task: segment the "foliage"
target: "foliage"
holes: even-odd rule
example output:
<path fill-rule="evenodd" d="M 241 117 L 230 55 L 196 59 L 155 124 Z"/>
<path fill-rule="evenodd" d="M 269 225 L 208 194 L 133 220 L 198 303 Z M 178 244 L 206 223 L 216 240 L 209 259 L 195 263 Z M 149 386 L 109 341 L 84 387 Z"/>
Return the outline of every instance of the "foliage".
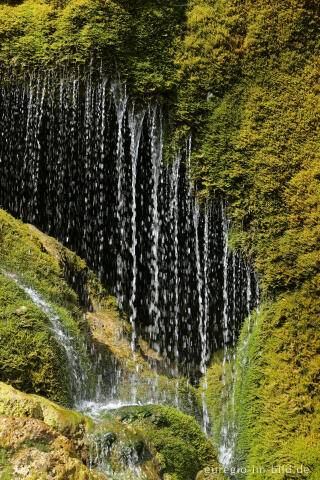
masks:
<path fill-rule="evenodd" d="M 239 428 L 238 442 L 235 455 L 242 461 L 246 461 L 249 466 L 259 465 L 267 470 L 273 465 L 292 465 L 292 472 L 278 477 L 297 479 L 297 469 L 301 464 L 306 470 L 307 474 L 299 473 L 299 478 L 318 479 L 320 474 L 320 455 L 318 447 L 320 439 L 318 426 L 320 421 L 319 354 L 320 335 L 318 324 L 320 305 L 317 289 L 307 283 L 301 291 L 286 295 L 273 304 L 265 305 L 248 339 L 244 332 L 240 341 L 235 390 L 236 394 L 236 417 Z M 275 475 L 270 472 L 257 475 L 248 475 L 247 479 L 256 478 L 271 479 Z M 243 345 L 247 345 L 244 352 Z"/>
<path fill-rule="evenodd" d="M 28 0 L 15 7 L 5 4 L 0 7 L 0 61 L 6 67 L 21 69 L 60 65 L 103 61 L 104 68 L 113 74 L 116 65 L 128 82 L 132 91 L 140 96 L 165 95 L 168 103 L 175 101 L 175 123 L 177 140 L 190 131 L 193 139 L 192 176 L 198 187 L 200 197 L 228 197 L 229 214 L 233 221 L 232 241 L 235 246 L 245 251 L 257 269 L 265 297 L 269 300 L 250 336 L 247 351 L 250 362 L 243 370 L 240 365 L 246 326 L 239 346 L 237 370 L 242 372 L 241 384 L 236 385 L 239 409 L 236 414 L 241 427 L 237 452 L 240 462 L 269 466 L 275 463 L 303 463 L 312 469 L 313 478 L 317 478 L 320 461 L 315 446 L 319 421 L 319 395 L 315 380 L 319 379 L 318 334 L 316 319 L 319 315 L 320 214 L 319 109 L 319 23 L 320 5 L 316 0 L 280 0 L 276 2 L 257 0 L 190 0 L 185 20 L 184 9 L 174 7 L 175 2 L 168 0 L 159 7 L 152 1 Z M 208 401 L 214 415 L 219 411 L 220 367 L 217 357 L 208 373 Z M 21 250 L 21 237 L 10 236 L 10 241 L 20 253 L 15 264 L 28 274 L 28 249 Z M 47 289 L 54 297 L 61 288 L 64 300 L 74 304 L 74 297 L 59 280 Z M 31 255 L 44 283 L 56 266 L 43 264 Z"/>
<path fill-rule="evenodd" d="M 258 2 L 225 2 L 204 0 L 191 5 L 188 15 L 188 32 L 185 39 L 183 52 L 178 60 L 182 85 L 178 109 L 179 121 L 190 125 L 195 133 L 195 146 L 193 158 L 193 175 L 200 185 L 202 196 L 223 195 L 229 199 L 229 211 L 238 233 L 238 243 L 254 259 L 266 291 L 292 290 L 314 276 L 319 268 L 319 160 L 318 97 L 319 93 L 318 80 L 320 72 L 317 52 L 320 46 L 317 34 L 319 24 L 318 7 L 310 3 L 281 1 L 274 5 Z"/>

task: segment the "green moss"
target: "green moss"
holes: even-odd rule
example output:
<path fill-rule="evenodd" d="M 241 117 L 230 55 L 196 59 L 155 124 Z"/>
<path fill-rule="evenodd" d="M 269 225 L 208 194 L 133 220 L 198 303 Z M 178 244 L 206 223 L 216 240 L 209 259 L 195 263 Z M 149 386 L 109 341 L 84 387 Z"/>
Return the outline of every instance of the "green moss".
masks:
<path fill-rule="evenodd" d="M 32 395 L 24 393 L 15 389 L 11 386 L 0 382 L 0 415 L 14 417 L 23 418 L 27 417 L 35 419 L 41 420 L 54 429 L 71 440 L 80 448 L 83 448 L 85 444 L 84 440 L 85 432 L 91 428 L 93 424 L 91 420 L 81 414 L 71 410 L 68 410 L 53 402 L 37 395 Z"/>
<path fill-rule="evenodd" d="M 198 390 L 199 404 L 201 401 L 201 396 L 204 391 L 204 393 L 207 407 L 211 422 L 211 436 L 217 448 L 223 444 L 224 440 L 222 436 L 222 429 L 232 418 L 232 405 L 231 401 L 233 393 L 233 382 L 234 364 L 233 355 L 229 351 L 229 357 L 231 360 L 224 358 L 224 351 L 220 350 L 214 354 L 209 367 Z M 206 387 L 203 391 L 203 385 L 205 379 L 206 381 Z"/>
<path fill-rule="evenodd" d="M 106 73 L 114 74 L 118 68 L 136 93 L 161 94 L 172 91 L 175 83 L 174 54 L 182 28 L 185 9 L 173 0 L 168 0 L 160 6 L 156 6 L 152 0 L 144 1 L 140 0 L 132 2 L 107 0 L 73 0 L 66 2 L 35 0 L 27 0 L 16 6 L 0 5 L 0 59 L 3 66 L 16 68 L 17 73 L 31 67 L 46 66 L 50 68 L 57 65 L 87 63 L 91 61 L 98 65 L 102 59 Z"/>
<path fill-rule="evenodd" d="M 0 461 L 1 469 L 5 467 L 9 466 L 8 457 L 7 453 L 5 448 L 1 447 L 0 450 Z"/>
<path fill-rule="evenodd" d="M 0 479 L 3 480 L 11 480 L 12 478 L 12 471 L 10 467 L 7 467 L 2 473 L 1 471 L 1 475 Z"/>
<path fill-rule="evenodd" d="M 237 355 L 236 412 L 238 439 L 234 462 L 270 468 L 274 464 L 302 464 L 310 468 L 309 478 L 317 478 L 320 462 L 315 446 L 318 437 L 319 393 L 315 387 L 320 357 L 314 345 L 320 340 L 315 321 L 320 312 L 318 297 L 320 237 L 319 196 L 320 189 L 319 160 L 319 66 L 318 57 L 320 46 L 318 33 L 320 22 L 318 2 L 299 0 L 282 0 L 278 2 L 199 0 L 189 3 L 186 35 L 177 62 L 180 84 L 177 114 L 178 136 L 191 130 L 193 141 L 192 176 L 198 185 L 200 198 L 215 197 L 228 199 L 228 213 L 233 222 L 231 241 L 233 249 L 242 249 L 256 266 L 264 295 L 275 300 L 268 302 L 246 344 L 247 329 L 244 325 Z M 225 389 L 221 383 L 221 365 L 215 358 L 208 374 L 208 401 L 215 430 L 215 439 L 219 442 L 219 422 L 216 415 L 221 412 Z M 273 478 L 270 472 L 248 474 L 245 478 Z M 278 478 L 298 478 L 296 473 Z"/>
<path fill-rule="evenodd" d="M 15 219 L 4 211 L 0 209 L 0 242 L 1 246 L 0 257 L 0 266 L 14 273 L 19 272 L 19 279 L 28 285 L 32 285 L 37 292 L 44 295 L 48 300 L 58 305 L 65 306 L 75 314 L 79 313 L 78 299 L 76 294 L 64 279 L 62 270 L 57 259 L 54 254 L 50 255 L 45 249 L 39 237 L 36 232 L 20 221 Z"/>
<path fill-rule="evenodd" d="M 192 165 L 194 179 L 200 184 L 200 196 L 223 196 L 229 199 L 229 214 L 234 223 L 233 243 L 247 252 L 254 261 L 265 289 L 274 292 L 298 289 L 305 280 L 313 278 L 319 268 L 319 211 L 317 207 L 319 190 L 319 131 L 317 124 L 319 109 L 317 80 L 319 73 L 318 53 L 320 46 L 317 33 L 319 26 L 319 6 L 312 2 L 282 0 L 273 5 L 256 1 L 230 2 L 204 0 L 190 3 L 187 33 L 177 65 L 180 69 L 180 86 L 177 116 L 180 130 L 192 129 L 194 145 Z"/>
<path fill-rule="evenodd" d="M 25 225 L 0 209 L 0 267 L 4 274 L 0 276 L 0 342 L 2 347 L 0 355 L 0 379 L 26 392 L 39 394 L 69 406 L 71 401 L 66 360 L 64 350 L 56 341 L 50 327 L 50 323 L 46 315 L 34 305 L 26 293 L 10 277 L 11 273 L 22 285 L 30 286 L 50 304 L 52 311 L 73 338 L 74 345 L 85 369 L 89 361 L 84 345 L 87 332 L 87 324 L 82 311 L 90 307 L 92 301 L 99 302 L 102 296 L 107 303 L 108 297 L 95 276 L 81 259 L 54 240 L 42 233 L 32 226 Z M 87 389 L 94 386 L 95 379 L 93 373 L 89 372 L 90 385 L 87 385 Z"/>
<path fill-rule="evenodd" d="M 5 463 L 4 468 L 1 468 L 1 473 L 5 473 L 4 478 L 27 478 L 30 480 L 35 480 L 40 479 L 45 480 L 52 477 L 52 471 L 57 480 L 69 479 L 80 480 L 91 480 L 106 477 L 95 474 L 83 463 L 85 451 L 85 449 L 79 448 L 80 435 L 72 438 L 73 443 L 67 438 L 51 428 L 42 421 L 32 418 L 20 418 L 9 416 L 5 416 L 1 418 L 0 431 L 0 444 L 2 449 L 5 453 Z M 19 397 L 24 394 L 24 401 L 28 402 L 29 398 L 31 402 L 35 401 L 25 394 L 15 391 Z M 41 401 L 40 397 L 37 398 Z"/>
<path fill-rule="evenodd" d="M 263 309 L 247 342 L 246 352 L 240 352 L 237 366 L 238 370 L 236 389 L 237 420 L 240 426 L 237 449 L 242 458 L 249 465 L 259 464 L 267 469 L 274 465 L 291 465 L 296 471 L 278 478 L 297 478 L 297 468 L 301 465 L 309 471 L 306 475 L 300 474 L 299 478 L 317 479 L 320 473 L 320 456 L 318 446 L 320 439 L 318 426 L 320 421 L 319 383 L 317 379 L 319 374 L 319 350 L 320 336 L 318 322 L 320 307 L 318 295 L 310 285 L 304 285 L 305 290 L 284 296 L 274 304 L 268 305 Z M 268 475 L 248 476 L 247 478 L 270 479 L 274 477 L 270 472 Z M 243 334 L 240 344 L 240 349 L 245 340 Z"/>
<path fill-rule="evenodd" d="M 40 451 L 42 452 L 46 452 L 47 453 L 51 451 L 51 446 L 45 443 L 41 442 L 31 439 L 26 439 L 21 446 L 22 449 L 25 446 L 29 448 L 35 448 Z"/>
<path fill-rule="evenodd" d="M 231 371 L 231 365 L 223 367 L 221 358 L 215 357 L 207 373 L 208 387 L 206 397 L 212 422 L 215 444 L 221 445 L 221 427 L 227 423 L 236 425 L 237 433 L 232 462 L 232 468 L 246 468 L 249 473 L 239 474 L 238 479 L 273 479 L 275 474 L 271 471 L 273 466 L 285 466 L 291 473 L 278 473 L 276 478 L 285 479 L 307 478 L 316 480 L 319 476 L 320 454 L 317 446 L 320 440 L 318 425 L 320 421 L 319 368 L 319 353 L 320 335 L 318 325 L 320 306 L 317 290 L 307 283 L 302 291 L 283 296 L 273 303 L 265 304 L 263 308 L 244 324 L 237 348 L 234 383 L 227 372 L 225 384 L 222 383 L 222 370 Z M 253 473 L 253 467 L 262 469 Z M 300 473 L 301 465 L 306 473 Z"/>
<path fill-rule="evenodd" d="M 194 479 L 197 473 L 206 467 L 217 467 L 216 456 L 212 444 L 206 437 L 197 423 L 194 418 L 188 416 L 172 408 L 155 405 L 143 407 L 133 407 L 129 408 L 125 407 L 115 412 L 120 416 L 121 422 L 128 423 L 143 433 L 150 442 L 152 446 L 162 459 L 162 474 L 176 480 L 189 480 Z"/>
<path fill-rule="evenodd" d="M 68 373 L 64 350 L 55 339 L 47 316 L 37 307 L 33 303 L 26 293 L 11 278 L 0 275 L 0 298 L 1 302 L 0 313 L 0 340 L 1 344 L 0 365 L 0 379 L 28 393 L 37 393 L 59 402 L 70 405 L 71 399 L 68 387 Z M 60 303 L 60 305 L 52 305 L 53 310 L 76 341 L 76 347 L 85 364 L 86 356 L 83 347 L 84 337 L 82 331 L 81 311 L 78 305 L 77 295 L 70 288 L 63 278 L 57 261 L 45 252 L 38 238 L 31 235 L 29 230 L 4 212 L 0 212 L 2 219 L 2 234 L 0 242 L 3 247 L 0 264 L 6 270 L 13 272 L 21 282 L 30 285 L 48 299 Z M 27 255 L 27 261 L 22 258 Z"/>
<path fill-rule="evenodd" d="M 32 302 L 27 296 L 13 281 L 0 275 L 0 380 L 10 383 L 16 387 L 27 392 L 40 394 L 62 403 L 68 403 L 69 401 L 65 370 L 64 353 L 56 342 L 48 328 L 46 316 Z"/>

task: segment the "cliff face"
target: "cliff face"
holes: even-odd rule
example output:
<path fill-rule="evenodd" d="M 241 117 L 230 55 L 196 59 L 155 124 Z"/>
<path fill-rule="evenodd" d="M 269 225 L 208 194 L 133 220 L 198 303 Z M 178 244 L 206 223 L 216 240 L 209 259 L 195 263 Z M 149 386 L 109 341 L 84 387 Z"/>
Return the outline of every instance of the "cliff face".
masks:
<path fill-rule="evenodd" d="M 240 429 L 236 449 L 240 464 L 259 465 L 268 469 L 273 465 L 305 465 L 312 473 L 280 474 L 277 478 L 319 478 L 320 459 L 317 449 L 319 417 L 319 328 L 317 324 L 320 312 L 319 287 L 320 238 L 319 87 L 319 6 L 317 1 L 298 0 L 270 2 L 254 1 L 190 1 L 186 9 L 175 2 L 142 2 L 73 0 L 69 2 L 47 2 L 39 0 L 26 2 L 14 7 L 8 2 L 0 7 L 0 59 L 2 64 L 20 73 L 27 69 L 82 64 L 91 60 L 97 70 L 102 59 L 104 69 L 110 73 L 119 70 L 138 99 L 155 95 L 171 106 L 176 143 L 187 133 L 192 133 L 193 153 L 191 160 L 192 175 L 199 188 L 199 197 L 226 197 L 229 203 L 228 212 L 233 222 L 230 244 L 246 253 L 257 269 L 264 295 L 264 303 L 247 337 L 248 325 L 244 326 L 240 340 L 236 367 L 240 381 L 235 386 L 237 405 L 236 417 Z M 219 412 L 211 394 L 222 386 L 214 363 L 208 374 L 208 410 Z M 248 474 L 246 478 L 274 478 L 269 471 L 259 474 Z"/>
<path fill-rule="evenodd" d="M 316 448 L 317 426 L 319 419 L 319 330 L 318 321 L 320 309 L 319 296 L 319 201 L 320 197 L 319 170 L 319 71 L 318 52 L 319 6 L 314 2 L 201 2 L 192 4 L 188 13 L 188 30 L 179 62 L 182 84 L 178 114 L 182 123 L 187 123 L 192 131 L 196 124 L 196 151 L 193 156 L 193 176 L 203 185 L 201 195 L 225 195 L 229 200 L 229 213 L 235 225 L 230 240 L 234 247 L 244 249 L 256 266 L 265 297 L 264 304 L 248 339 L 245 326 L 239 344 L 237 369 L 239 381 L 236 387 L 236 412 L 239 434 L 236 450 L 240 462 L 268 467 L 273 464 L 306 464 L 313 474 L 292 473 L 292 478 L 318 478 L 319 458 Z M 257 474 L 248 474 L 246 478 L 272 478 L 272 472 Z M 211 389 L 219 388 L 219 382 L 212 382 Z"/>
<path fill-rule="evenodd" d="M 179 117 L 193 129 L 196 124 L 197 151 L 194 157 L 194 175 L 203 185 L 203 195 L 217 193 L 226 195 L 230 202 L 230 213 L 236 225 L 232 240 L 236 246 L 239 242 L 255 260 L 265 290 L 273 294 L 299 288 L 318 274 L 319 258 L 318 202 L 319 198 L 319 133 L 317 121 L 319 116 L 318 87 L 319 70 L 318 53 L 319 10 L 309 2 L 284 2 L 273 5 L 263 2 L 199 2 L 188 12 L 188 32 L 185 38 L 183 52 L 179 60 L 182 86 L 180 90 Z"/>

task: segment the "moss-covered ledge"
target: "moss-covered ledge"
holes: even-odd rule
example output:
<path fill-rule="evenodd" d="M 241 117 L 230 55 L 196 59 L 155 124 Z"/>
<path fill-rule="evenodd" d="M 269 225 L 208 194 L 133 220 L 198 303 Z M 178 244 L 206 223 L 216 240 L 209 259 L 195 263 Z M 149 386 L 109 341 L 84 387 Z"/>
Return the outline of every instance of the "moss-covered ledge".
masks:
<path fill-rule="evenodd" d="M 105 476 L 89 470 L 88 465 L 89 448 L 87 438 L 87 433 L 93 426 L 93 422 L 82 414 L 64 408 L 57 404 L 37 395 L 26 394 L 17 390 L 12 387 L 1 382 L 0 387 L 0 463 L 1 479 L 23 478 L 27 480 L 62 480 L 66 478 L 70 480 L 90 480 L 105 479 Z"/>
<path fill-rule="evenodd" d="M 31 480 L 102 480 L 107 478 L 90 471 L 77 455 L 73 445 L 67 438 L 61 435 L 41 421 L 29 418 L 3 417 L 0 417 L 0 472 L 2 480 L 20 479 Z"/>
<path fill-rule="evenodd" d="M 207 472 L 217 472 L 222 468 L 218 465 L 216 454 L 211 441 L 207 439 L 194 418 L 188 416 L 172 408 L 156 405 L 148 405 L 144 407 L 127 407 L 107 412 L 97 423 L 74 411 L 68 410 L 42 397 L 23 393 L 4 383 L 0 383 L 0 464 L 10 476 L 14 472 L 29 480 L 41 479 L 52 480 L 68 478 L 70 480 L 104 479 L 110 476 L 97 473 L 101 467 L 112 475 L 130 480 L 144 478 L 151 480 L 194 480 L 207 479 L 226 480 L 224 474 L 212 475 Z M 54 469 L 56 477 L 47 472 L 45 468 Z M 88 470 L 89 457 L 93 470 Z"/>

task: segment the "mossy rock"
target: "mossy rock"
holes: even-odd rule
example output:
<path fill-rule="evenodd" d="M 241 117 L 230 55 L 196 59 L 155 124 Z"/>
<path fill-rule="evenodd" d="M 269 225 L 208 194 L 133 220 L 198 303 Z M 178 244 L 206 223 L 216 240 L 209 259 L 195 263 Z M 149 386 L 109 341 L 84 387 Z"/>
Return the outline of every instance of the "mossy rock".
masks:
<path fill-rule="evenodd" d="M 197 474 L 206 467 L 219 468 L 215 451 L 211 442 L 204 434 L 194 418 L 188 416 L 172 408 L 158 405 L 149 405 L 144 407 L 124 407 L 113 412 L 113 416 L 117 418 L 122 424 L 127 424 L 145 436 L 149 443 L 150 449 L 158 459 L 163 477 L 164 478 L 175 480 L 194 480 Z"/>
<path fill-rule="evenodd" d="M 123 480 L 137 480 L 143 478 L 150 480 L 160 480 L 158 458 L 151 452 L 148 441 L 143 434 L 130 426 L 115 419 L 110 415 L 96 422 L 75 411 L 65 409 L 59 405 L 39 396 L 22 393 L 8 385 L 0 383 L 0 448 L 0 463 L 2 458 L 8 472 L 27 471 L 21 478 L 32 479 L 54 480 L 60 477 L 60 471 L 71 476 L 61 476 L 61 479 L 81 479 L 110 478 L 105 476 L 106 471 L 113 474 L 115 479 L 119 474 Z M 58 477 L 46 476 L 42 469 L 49 462 Z M 86 466 L 90 462 L 95 471 L 89 472 Z M 27 459 L 30 455 L 33 459 L 29 466 Z M 1 426 L 3 426 L 3 434 L 1 438 Z M 98 455 L 100 461 L 96 461 Z M 20 478 L 16 472 L 16 478 Z"/>
<path fill-rule="evenodd" d="M 232 413 L 230 410 L 232 409 L 231 400 L 233 395 L 233 382 L 234 364 L 233 355 L 229 351 L 229 359 L 225 359 L 225 351 L 219 350 L 213 355 L 209 366 L 198 390 L 198 397 L 200 402 L 203 391 L 211 422 L 211 435 L 215 445 L 219 448 L 224 440 L 223 435 L 222 428 L 231 418 Z M 207 388 L 203 389 L 204 381 Z"/>
<path fill-rule="evenodd" d="M 119 418 L 112 418 L 112 415 L 108 415 L 100 423 L 92 427 L 88 436 L 88 440 L 90 444 L 89 452 L 92 465 L 99 471 L 105 472 L 112 478 L 123 478 L 126 480 L 161 480 L 161 463 L 156 453 L 150 447 L 150 443 L 147 437 L 138 429 L 131 425 L 121 422 Z"/>
<path fill-rule="evenodd" d="M 320 474 L 320 456 L 318 446 L 320 441 L 319 428 L 320 419 L 319 384 L 317 380 L 319 373 L 319 355 L 320 333 L 318 323 L 320 308 L 318 295 L 309 284 L 303 293 L 299 292 L 289 295 L 283 295 L 273 303 L 266 303 L 243 326 L 237 347 L 235 363 L 224 363 L 222 354 L 215 355 L 206 375 L 208 388 L 205 392 L 208 409 L 210 415 L 215 444 L 219 446 L 223 440 L 221 433 L 222 426 L 236 425 L 237 430 L 230 467 L 240 472 L 237 477 L 240 480 L 273 479 L 275 474 L 272 470 L 273 465 L 281 467 L 276 477 L 281 478 L 317 480 Z"/>
<path fill-rule="evenodd" d="M 251 467 L 255 465 L 265 468 L 264 472 L 257 474 L 250 473 L 244 478 L 264 480 L 273 478 L 274 474 L 270 471 L 273 465 L 291 466 L 291 473 L 283 472 L 277 476 L 282 479 L 286 478 L 316 480 L 320 475 L 320 452 L 318 446 L 320 442 L 319 426 L 320 422 L 320 389 L 318 380 L 320 360 L 319 349 L 320 339 L 319 320 L 320 304 L 318 294 L 308 285 L 305 292 L 298 292 L 279 298 L 275 304 L 265 304 L 248 334 L 248 325 L 244 326 L 240 339 L 236 367 L 235 398 L 235 417 L 240 430 L 236 443 L 235 455 L 243 465 Z"/>
<path fill-rule="evenodd" d="M 58 247 L 63 250 L 63 248 L 54 238 L 50 243 L 50 238 L 28 225 L 23 223 L 4 211 L 0 209 L 0 267 L 17 275 L 21 281 L 27 285 L 31 285 L 40 294 L 44 295 L 47 300 L 59 306 L 67 309 L 75 316 L 81 316 L 81 312 L 79 298 L 77 294 L 69 284 L 64 276 L 64 264 L 60 259 Z M 80 259 L 66 249 L 64 249 L 66 259 L 67 257 L 74 266 L 81 262 Z M 87 266 L 80 264 L 84 271 Z"/>
<path fill-rule="evenodd" d="M 64 349 L 56 340 L 46 314 L 34 304 L 22 286 L 30 287 L 48 303 L 64 328 L 73 337 L 74 345 L 85 369 L 89 361 L 85 347 L 87 334 L 87 323 L 83 316 L 83 310 L 92 310 L 91 299 L 95 299 L 97 304 L 100 300 L 100 296 L 104 296 L 107 311 L 111 310 L 117 315 L 115 305 L 110 306 L 109 298 L 95 276 L 81 259 L 58 242 L 31 226 L 25 224 L 0 209 L 0 350 L 0 379 L 28 393 L 36 393 L 67 406 L 72 406 L 73 395 Z M 90 377 L 88 388 L 94 388 L 95 376 L 88 373 Z"/>
<path fill-rule="evenodd" d="M 17 286 L 13 280 L 0 274 L 0 380 L 10 383 L 14 386 L 28 393 L 36 393 L 47 397 L 64 404 L 70 404 L 71 400 L 68 390 L 65 367 L 64 352 L 56 341 L 48 326 L 48 320 L 45 314 L 37 308 L 23 290 Z"/>

